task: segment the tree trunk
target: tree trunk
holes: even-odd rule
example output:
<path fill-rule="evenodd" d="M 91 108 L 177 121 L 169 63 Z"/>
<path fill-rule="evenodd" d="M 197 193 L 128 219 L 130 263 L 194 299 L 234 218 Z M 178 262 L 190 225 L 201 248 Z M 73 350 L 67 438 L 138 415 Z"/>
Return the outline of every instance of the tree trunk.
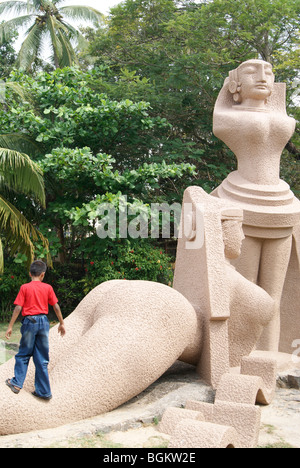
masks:
<path fill-rule="evenodd" d="M 65 241 L 63 225 L 61 223 L 60 225 L 57 232 L 58 232 L 58 236 L 62 247 L 58 255 L 58 257 L 59 263 L 64 264 L 66 263 L 66 256 Z"/>
<path fill-rule="evenodd" d="M 290 141 L 289 141 L 286 146 L 286 148 L 289 152 L 290 153 L 295 156 L 296 160 L 300 161 L 300 150 Z"/>

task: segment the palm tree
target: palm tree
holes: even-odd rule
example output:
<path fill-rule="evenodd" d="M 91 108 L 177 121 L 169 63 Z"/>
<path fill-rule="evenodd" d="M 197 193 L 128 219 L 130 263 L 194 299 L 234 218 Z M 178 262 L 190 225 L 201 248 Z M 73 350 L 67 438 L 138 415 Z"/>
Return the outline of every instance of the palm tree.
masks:
<path fill-rule="evenodd" d="M 12 203 L 8 201 L 4 195 L 11 192 L 16 192 L 28 195 L 43 206 L 45 207 L 45 193 L 42 173 L 38 166 L 26 154 L 4 148 L 0 148 L 0 233 L 11 247 L 10 254 L 13 255 L 18 251 L 24 253 L 28 259 L 28 263 L 32 262 L 34 258 L 34 242 L 41 241 L 45 247 L 49 247 L 48 242 L 44 237 L 24 216 Z M 2 243 L 0 237 L 0 272 L 3 272 L 3 268 L 4 264 Z M 51 262 L 51 258 L 47 260 Z"/>
<path fill-rule="evenodd" d="M 18 0 L 11 0 L 0 3 L 0 15 L 7 14 L 16 13 L 18 16 L 0 25 L 0 44 L 5 41 L 8 34 L 13 30 L 24 27 L 28 27 L 25 39 L 18 55 L 17 65 L 22 69 L 29 69 L 32 64 L 40 54 L 46 39 L 50 38 L 51 46 L 53 54 L 52 58 L 55 68 L 61 68 L 73 65 L 77 62 L 76 54 L 71 41 L 84 41 L 82 34 L 73 26 L 63 19 L 92 21 L 95 25 L 99 25 L 104 15 L 92 7 L 82 6 L 70 6 L 58 7 L 64 0 L 30 0 L 26 1 Z"/>

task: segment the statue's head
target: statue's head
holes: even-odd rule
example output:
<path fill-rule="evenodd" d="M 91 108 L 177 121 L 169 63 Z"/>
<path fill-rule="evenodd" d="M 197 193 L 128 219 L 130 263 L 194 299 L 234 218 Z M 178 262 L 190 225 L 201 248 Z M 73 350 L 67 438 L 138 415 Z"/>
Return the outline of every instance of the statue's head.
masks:
<path fill-rule="evenodd" d="M 242 225 L 243 221 L 243 210 L 230 210 L 226 209 L 222 211 L 222 226 L 224 246 L 225 256 L 227 259 L 232 260 L 237 258 L 241 255 L 242 243 L 245 238 Z"/>
<path fill-rule="evenodd" d="M 264 104 L 273 92 L 275 79 L 272 69 L 272 65 L 270 63 L 260 60 L 250 60 L 243 63 L 236 69 L 229 73 L 229 91 L 233 94 L 233 98 L 236 103 L 242 104 L 251 101 L 253 102 L 262 101 Z"/>

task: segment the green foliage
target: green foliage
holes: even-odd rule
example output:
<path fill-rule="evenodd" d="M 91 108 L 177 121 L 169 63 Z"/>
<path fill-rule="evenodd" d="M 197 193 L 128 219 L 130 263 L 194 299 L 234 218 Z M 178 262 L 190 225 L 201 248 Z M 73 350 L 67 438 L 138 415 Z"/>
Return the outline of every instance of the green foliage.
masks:
<path fill-rule="evenodd" d="M 5 239 L 5 243 L 11 255 L 12 256 L 19 252 L 26 255 L 29 263 L 34 260 L 34 242 L 38 241 L 47 249 L 47 241 L 34 225 L 29 222 L 23 214 L 7 199 L 6 195 L 12 192 L 18 192 L 27 195 L 32 199 L 38 201 L 41 205 L 45 205 L 45 198 L 44 185 L 41 171 L 37 165 L 26 155 L 7 149 L 0 148 L 0 232 Z M 4 260 L 2 242 L 0 239 L 0 272 L 3 272 Z M 48 258 L 50 265 L 52 260 Z"/>
<path fill-rule="evenodd" d="M 89 291 L 103 282 L 115 279 L 126 280 L 137 280 L 156 281 L 171 285 L 173 277 L 173 268 L 172 259 L 160 248 L 147 242 L 116 241 L 111 243 L 109 247 L 101 255 L 95 256 L 88 254 L 85 263 L 86 267 L 76 264 L 68 265 L 54 264 L 53 269 L 47 271 L 45 281 L 53 286 L 60 303 L 64 317 L 69 315 Z M 0 276 L 0 322 L 9 321 L 13 307 L 13 303 L 21 285 L 30 281 L 27 268 L 25 264 L 27 259 L 19 255 L 14 260 L 6 262 L 5 272 Z M 50 319 L 53 314 L 49 307 Z"/>
<path fill-rule="evenodd" d="M 124 192 L 128 195 L 146 195 L 158 189 L 160 180 L 171 178 L 175 179 L 179 179 L 186 174 L 194 175 L 194 167 L 188 163 L 174 164 L 166 164 L 165 160 L 161 163 L 143 164 L 137 169 L 125 169 L 122 171 L 114 169 L 115 160 L 109 155 L 101 153 L 93 156 L 90 148 L 85 147 L 80 149 L 58 148 L 54 149 L 51 154 L 47 154 L 44 159 L 40 161 L 40 165 L 47 178 L 48 174 L 62 186 L 61 191 L 63 196 L 70 196 L 72 192 L 77 199 L 82 201 L 86 198 L 90 198 L 92 194 L 99 193 L 103 194 L 110 190 L 113 193 Z"/>
<path fill-rule="evenodd" d="M 287 102 L 289 114 L 299 120 L 298 94 L 299 86 L 299 0 L 216 0 L 197 2 L 186 0 L 126 0 L 112 9 L 110 16 L 96 29 L 86 29 L 82 32 L 90 44 L 89 52 L 77 41 L 80 36 L 75 28 L 60 25 L 64 16 L 100 20 L 98 14 L 83 7 L 60 7 L 60 3 L 37 0 L 34 7 L 28 2 L 1 2 L 0 15 L 14 8 L 16 16 L 24 12 L 26 17 L 19 17 L 0 26 L 3 55 L 0 64 L 5 71 L 9 68 L 14 30 L 23 24 L 33 25 L 21 50 L 20 62 L 34 70 L 44 32 L 48 31 L 52 42 L 54 67 L 74 63 L 75 56 L 69 42 L 73 36 L 77 42 L 77 53 L 82 69 L 70 67 L 37 73 L 32 76 L 16 69 L 7 80 L 5 102 L 0 110 L 2 158 L 6 166 L 6 174 L 0 166 L 1 196 L 29 222 L 23 227 L 32 241 L 31 250 L 17 252 L 14 229 L 3 232 L 12 238 L 0 244 L 0 264 L 9 251 L 16 254 L 15 262 L 21 267 L 34 254 L 44 259 L 50 254 L 58 260 L 51 278 L 70 312 L 85 292 L 101 281 L 114 278 L 147 279 L 169 283 L 168 258 L 161 272 L 153 258 L 160 259 L 152 244 L 140 239 L 123 241 L 117 228 L 116 239 L 99 239 L 95 233 L 99 204 L 110 203 L 116 207 L 117 227 L 120 214 L 118 210 L 120 198 L 127 195 L 127 209 L 148 215 L 151 202 L 181 202 L 184 189 L 191 185 L 200 185 L 209 193 L 237 166 L 234 154 L 212 134 L 213 110 L 217 96 L 229 71 L 245 60 L 258 57 L 272 62 L 278 81 L 287 83 Z M 282 159 L 282 175 L 295 192 L 299 194 L 299 126 Z M 7 150 L 29 155 L 38 165 L 36 179 L 28 177 L 25 185 L 20 174 L 27 174 Z M 32 199 L 42 200 L 36 184 L 42 170 L 44 175 L 46 209 L 35 203 Z M 48 238 L 49 245 L 44 244 L 39 236 L 34 239 L 33 228 Z M 5 224 L 18 219 L 17 212 L 11 209 Z M 39 10 L 32 24 L 32 16 L 41 5 L 44 10 Z"/>
<path fill-rule="evenodd" d="M 0 80 L 8 77 L 16 60 L 16 53 L 14 47 L 14 43 L 18 36 L 18 34 L 12 29 L 7 36 L 5 41 L 0 45 Z"/>
<path fill-rule="evenodd" d="M 27 195 L 36 197 L 34 198 L 43 205 L 45 205 L 45 196 L 43 179 L 41 171 L 33 161 L 25 154 L 20 153 L 11 150 L 0 148 L 0 190 L 8 189 L 17 191 L 21 191 Z"/>
<path fill-rule="evenodd" d="M 300 159 L 297 160 L 292 158 L 285 152 L 282 158 L 281 165 L 281 176 L 283 179 L 288 181 L 292 188 L 297 198 L 300 199 Z"/>
<path fill-rule="evenodd" d="M 117 215 L 119 217 L 119 205 L 122 194 L 127 196 L 127 209 L 134 213 L 146 211 L 147 215 L 150 209 L 149 203 L 157 199 L 157 194 L 163 180 L 174 180 L 174 183 L 187 176 L 193 177 L 194 167 L 187 163 L 175 164 L 157 163 L 149 164 L 145 163 L 136 169 L 122 171 L 114 169 L 113 165 L 115 160 L 106 154 L 92 155 L 90 148 L 74 149 L 62 148 L 54 150 L 43 159 L 40 163 L 46 178 L 51 177 L 54 187 L 49 194 L 53 201 L 49 201 L 47 211 L 44 217 L 49 235 L 56 236 L 53 232 L 53 226 L 60 232 L 61 251 L 64 250 L 65 259 L 78 258 L 91 255 L 95 256 L 103 254 L 109 244 L 109 240 L 100 240 L 95 234 L 95 224 L 98 219 L 98 210 L 101 205 L 108 203 L 115 207 Z M 120 233 L 117 228 L 116 239 Z M 128 222 L 134 217 L 129 215 Z"/>
<path fill-rule="evenodd" d="M 75 68 L 67 68 L 50 73 L 40 73 L 34 79 L 21 72 L 15 72 L 10 76 L 10 81 L 19 83 L 23 89 L 31 93 L 32 102 L 17 101 L 8 89 L 7 102 L 11 111 L 3 110 L 0 114 L 2 133 L 9 134 L 21 132 L 40 144 L 42 154 L 58 147 L 82 148 L 88 144 L 94 154 L 100 152 L 111 154 L 116 160 L 118 164 L 123 164 L 126 160 L 126 166 L 136 166 L 142 161 L 148 161 L 150 149 L 154 154 L 160 150 L 160 136 L 167 133 L 170 127 L 167 121 L 159 116 L 149 116 L 150 104 L 144 101 L 133 102 L 129 99 L 116 100 L 109 98 L 105 93 L 94 91 L 94 81 L 103 75 L 102 71 L 83 72 Z"/>
<path fill-rule="evenodd" d="M 194 167 L 190 163 L 182 162 L 182 158 L 175 156 L 174 145 L 170 157 L 170 165 L 158 154 L 165 152 L 162 142 L 167 137 L 170 127 L 166 119 L 159 116 L 151 116 L 149 103 L 142 101 L 135 102 L 129 99 L 116 100 L 109 98 L 105 93 L 94 91 L 97 86 L 105 81 L 109 89 L 110 71 L 105 68 L 100 68 L 90 72 L 83 72 L 75 68 L 67 68 L 49 73 L 39 73 L 34 79 L 20 71 L 11 74 L 10 85 L 17 84 L 28 99 L 21 99 L 21 94 L 16 95 L 11 89 L 7 89 L 7 108 L 0 110 L 0 120 L 3 133 L 2 139 L 6 141 L 18 132 L 29 141 L 35 141 L 38 149 L 33 152 L 34 158 L 39 160 L 39 166 L 43 171 L 46 187 L 47 207 L 46 211 L 33 213 L 28 205 L 23 203 L 23 212 L 45 227 L 47 236 L 57 236 L 60 245 L 59 258 L 64 264 L 82 253 L 81 242 L 85 243 L 90 227 L 87 222 L 75 224 L 69 213 L 108 193 L 114 194 L 123 193 L 146 204 L 164 195 L 164 201 L 173 201 L 174 197 L 180 200 L 187 183 L 191 183 L 195 177 Z M 37 248 L 39 255 L 45 255 L 45 250 Z M 180 152 L 181 145 L 177 142 L 176 151 Z"/>
<path fill-rule="evenodd" d="M 163 250 L 153 246 L 147 242 L 137 243 L 133 244 L 128 241 L 124 242 L 119 241 L 114 243 L 111 247 L 101 259 L 91 260 L 86 269 L 86 276 L 82 282 L 85 294 L 101 283 L 107 281 L 115 279 L 124 280 L 144 280 L 160 282 L 171 285 L 173 276 L 173 269 L 170 257 L 165 254 Z"/>
<path fill-rule="evenodd" d="M 293 101 L 299 87 L 299 0 L 251 0 L 247 2 L 240 0 L 216 0 L 197 3 L 187 1 L 155 0 L 148 2 L 141 0 L 127 0 L 112 9 L 107 26 L 99 29 L 96 33 L 91 31 L 86 33 L 90 41 L 90 52 L 95 58 L 96 64 L 109 65 L 118 74 L 121 69 L 140 77 L 149 79 L 148 88 L 144 88 L 144 95 L 151 104 L 152 112 L 164 116 L 172 126 L 167 143 L 164 143 L 164 150 L 168 151 L 170 147 L 169 142 L 173 145 L 177 139 L 183 143 L 181 154 L 190 159 L 196 165 L 199 175 L 198 184 L 204 186 L 208 190 L 215 188 L 228 173 L 236 168 L 235 156 L 212 133 L 213 108 L 218 94 L 229 71 L 247 59 L 260 57 L 273 63 L 278 81 L 288 82 L 288 103 L 289 113 L 296 116 L 297 108 Z M 293 140 L 297 144 L 299 137 L 298 130 Z"/>
<path fill-rule="evenodd" d="M 64 318 L 74 311 L 77 306 L 85 296 L 82 285 L 82 281 L 85 275 L 85 272 L 81 265 L 71 264 L 73 265 L 62 265 L 58 263 L 55 263 L 53 269 L 47 271 L 45 278 L 45 282 L 51 284 L 54 289 L 59 301 Z M 55 317 L 51 307 L 49 309 L 50 317 Z"/>
<path fill-rule="evenodd" d="M 0 276 L 0 322 L 7 321 L 10 319 L 13 307 L 13 303 L 22 284 L 29 282 L 29 277 L 27 272 L 23 265 L 16 262 L 8 261 L 6 265 L 5 271 Z"/>
<path fill-rule="evenodd" d="M 84 294 L 83 289 L 80 282 L 84 275 L 83 269 L 79 269 L 72 267 L 61 266 L 56 264 L 53 269 L 47 271 L 45 281 L 53 286 L 61 304 L 64 317 L 72 312 L 83 298 Z M 15 299 L 22 284 L 28 283 L 30 280 L 25 258 L 22 259 L 21 256 L 17 256 L 13 261 L 11 259 L 6 262 L 4 273 L 0 277 L 0 322 L 4 322 L 9 320 L 14 306 L 13 304 Z M 50 317 L 55 316 L 51 307 L 49 309 Z"/>

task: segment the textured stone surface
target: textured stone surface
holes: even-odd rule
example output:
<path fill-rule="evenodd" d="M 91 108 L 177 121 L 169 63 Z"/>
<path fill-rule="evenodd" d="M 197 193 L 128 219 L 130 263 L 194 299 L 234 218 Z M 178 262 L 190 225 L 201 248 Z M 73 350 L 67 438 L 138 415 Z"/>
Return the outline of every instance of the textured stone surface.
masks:
<path fill-rule="evenodd" d="M 184 407 L 188 400 L 213 403 L 214 397 L 212 390 L 201 382 L 192 366 L 177 362 L 167 373 L 140 395 L 121 407 L 109 413 L 56 428 L 0 437 L 0 448 L 7 448 L 19 447 L 23 448 L 57 446 L 69 447 L 69 443 L 81 447 L 83 434 L 87 437 L 92 437 L 99 432 L 107 434 L 108 439 L 122 444 L 126 447 L 134 447 L 132 437 L 137 444 L 139 437 L 144 437 L 144 431 L 148 431 L 149 426 L 155 418 L 159 419 L 166 409 L 170 406 Z M 259 438 L 259 446 L 277 443 L 289 443 L 296 447 L 300 448 L 300 434 L 299 430 L 300 422 L 300 391 L 294 389 L 278 388 L 273 402 L 268 406 L 261 407 L 262 413 L 262 419 Z M 154 433 L 161 435 L 151 424 Z M 210 403 L 207 407 L 213 407 Z M 167 437 L 163 433 L 161 437 Z"/>
<path fill-rule="evenodd" d="M 169 448 L 226 448 L 239 448 L 240 446 L 239 438 L 237 432 L 231 427 L 193 420 L 185 419 L 177 424 L 170 443 Z"/>
<path fill-rule="evenodd" d="M 268 293 L 245 278 L 232 267 L 228 257 L 238 256 L 243 238 L 238 230 L 242 222 L 242 210 L 232 209 L 232 204 L 208 195 L 199 187 L 189 187 L 184 193 L 182 218 L 183 232 L 185 232 L 186 212 L 191 206 L 195 214 L 195 228 L 197 232 L 204 230 L 204 243 L 201 248 L 197 248 L 197 238 L 191 243 L 184 234 L 178 242 L 174 284 L 174 288 L 186 297 L 194 307 L 197 313 L 198 323 L 198 330 L 203 328 L 202 334 L 198 333 L 191 337 L 190 345 L 180 359 L 186 362 L 197 364 L 200 375 L 216 388 L 222 375 L 229 371 L 230 366 L 240 366 L 242 356 L 248 355 L 254 348 L 261 335 L 263 328 L 273 317 L 275 303 Z M 187 243 L 191 246 L 195 243 L 195 249 L 187 248 Z"/>
<path fill-rule="evenodd" d="M 260 426 L 261 410 L 258 406 L 231 402 L 216 401 L 214 405 L 210 404 L 192 401 L 188 401 L 186 407 L 200 412 L 204 415 L 205 421 L 232 427 L 237 431 L 239 438 L 241 448 L 251 448 L 256 447 L 258 440 Z"/>
<path fill-rule="evenodd" d="M 188 399 L 210 402 L 214 402 L 215 392 L 207 385 L 201 381 L 194 367 L 184 363 L 177 361 L 167 372 L 143 392 L 120 407 L 110 412 L 91 418 L 67 424 L 53 429 L 37 430 L 29 433 L 0 436 L 0 447 L 44 447 L 51 444 L 58 444 L 61 440 L 66 444 L 68 439 L 79 438 L 84 434 L 87 436 L 91 436 L 99 432 L 107 434 L 112 432 L 121 431 L 126 431 L 135 428 L 142 428 L 146 425 L 151 424 L 155 421 L 160 420 L 166 409 L 171 406 L 181 408 L 185 406 Z"/>
<path fill-rule="evenodd" d="M 53 399 L 49 402 L 36 399 L 30 393 L 33 389 L 34 370 L 32 367 L 25 386 L 20 395 L 14 395 L 5 384 L 5 379 L 12 377 L 14 361 L 8 362 L 0 367 L 0 434 L 18 433 L 58 426 L 70 422 L 92 417 L 111 410 L 119 406 L 144 390 L 161 376 L 177 359 L 181 355 L 188 343 L 190 337 L 197 325 L 195 312 L 193 308 L 183 296 L 171 288 L 160 284 L 140 281 L 112 281 L 99 286 L 89 294 L 66 320 L 67 334 L 63 339 L 57 335 L 57 326 L 51 330 L 50 339 L 51 353 L 49 371 L 53 395 Z"/>
<path fill-rule="evenodd" d="M 280 179 L 280 163 L 282 151 L 295 131 L 295 120 L 286 114 L 286 91 L 285 84 L 275 82 L 270 64 L 261 60 L 251 60 L 240 65 L 236 70 L 232 70 L 227 78 L 216 102 L 214 114 L 214 132 L 236 155 L 238 166 L 237 171 L 231 173 L 214 192 L 215 196 L 231 202 L 245 211 L 243 227 L 246 238 L 243 244 L 242 255 L 234 263 L 238 270 L 246 278 L 262 287 L 274 300 L 276 305 L 274 317 L 265 327 L 259 342 L 259 349 L 292 353 L 292 342 L 300 337 L 297 334 L 300 327 L 299 293 L 300 267 L 299 245 L 300 241 L 300 202 L 293 194 L 288 184 Z"/>
<path fill-rule="evenodd" d="M 168 434 L 172 434 L 179 422 L 185 419 L 194 419 L 200 421 L 205 421 L 204 417 L 200 412 L 196 410 L 177 408 L 169 407 L 165 412 L 160 423 L 159 428 L 160 432 Z"/>

